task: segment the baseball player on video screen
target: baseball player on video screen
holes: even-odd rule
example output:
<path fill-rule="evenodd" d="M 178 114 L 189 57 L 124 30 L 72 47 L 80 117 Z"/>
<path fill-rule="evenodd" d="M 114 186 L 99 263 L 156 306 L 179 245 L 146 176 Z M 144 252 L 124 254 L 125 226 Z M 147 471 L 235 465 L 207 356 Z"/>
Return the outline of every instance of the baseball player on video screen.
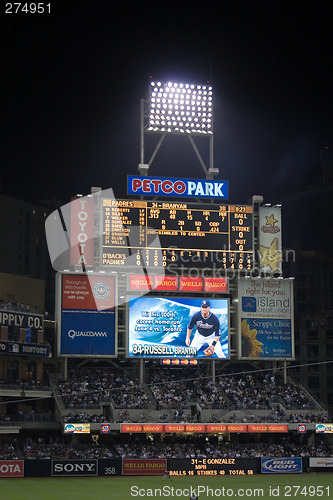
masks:
<path fill-rule="evenodd" d="M 222 358 L 226 357 L 223 351 L 219 340 L 220 338 L 220 325 L 219 320 L 216 315 L 210 312 L 210 302 L 207 300 L 201 300 L 201 310 L 194 314 L 193 315 L 187 328 L 186 345 L 197 349 L 197 353 L 201 347 L 205 345 L 209 345 L 204 351 L 206 357 L 212 356 L 215 352 L 218 358 Z M 191 342 L 190 340 L 192 331 L 194 326 L 196 326 L 196 331 Z"/>

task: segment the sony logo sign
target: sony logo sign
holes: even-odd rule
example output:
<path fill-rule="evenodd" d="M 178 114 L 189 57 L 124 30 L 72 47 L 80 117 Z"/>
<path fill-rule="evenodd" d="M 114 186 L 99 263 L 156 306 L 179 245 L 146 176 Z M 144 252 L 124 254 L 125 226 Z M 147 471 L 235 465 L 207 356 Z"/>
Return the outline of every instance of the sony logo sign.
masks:
<path fill-rule="evenodd" d="M 73 475 L 77 476 L 90 475 L 97 475 L 97 460 L 89 460 L 91 461 L 83 460 L 79 460 L 75 461 L 53 461 L 52 466 L 52 475 Z"/>

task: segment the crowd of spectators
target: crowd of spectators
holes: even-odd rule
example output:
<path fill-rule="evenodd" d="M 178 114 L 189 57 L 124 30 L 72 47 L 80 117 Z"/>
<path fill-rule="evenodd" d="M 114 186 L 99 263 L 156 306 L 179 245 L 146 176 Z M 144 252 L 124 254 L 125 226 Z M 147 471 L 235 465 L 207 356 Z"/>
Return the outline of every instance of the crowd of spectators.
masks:
<path fill-rule="evenodd" d="M 12 311 L 16 311 L 32 313 L 37 313 L 38 309 L 37 304 L 32 307 L 28 304 L 19 303 L 16 301 L 13 302 L 9 301 L 5 301 L 1 303 L 0 304 L 0 309 L 5 310 Z"/>
<path fill-rule="evenodd" d="M 159 408 L 174 408 L 185 409 L 190 401 L 198 402 L 202 408 L 207 408 L 218 407 L 222 408 L 226 406 L 225 398 L 217 386 L 199 369 L 195 371 L 190 371 L 190 378 L 184 378 L 184 372 L 181 370 L 168 371 L 170 370 L 152 370 L 149 377 L 150 382 L 149 386 L 156 401 Z"/>
<path fill-rule="evenodd" d="M 15 381 L 6 379 L 0 379 L 0 389 L 5 389 L 9 388 L 21 391 L 27 390 L 46 391 L 51 391 L 51 388 L 49 384 L 46 384 L 37 380 L 28 380 L 30 381 L 17 379 Z"/>
<path fill-rule="evenodd" d="M 287 437 L 274 441 L 241 443 L 237 442 L 210 442 L 204 438 L 181 437 L 177 438 L 170 437 L 158 441 L 136 438 L 130 438 L 125 441 L 108 444 L 96 442 L 93 444 L 83 445 L 64 442 L 63 438 L 58 438 L 51 442 L 46 443 L 44 439 L 34 440 L 28 437 L 24 442 L 8 443 L 0 445 L 0 459 L 49 459 L 112 458 L 175 458 L 179 459 L 190 458 L 210 458 L 269 457 L 317 457 L 332 456 L 332 449 L 321 440 L 312 444 L 308 444 L 300 439 L 293 440 Z"/>
<path fill-rule="evenodd" d="M 22 409 L 17 412 L 5 415 L 3 414 L 0 415 L 0 426 L 5 426 L 5 425 L 9 426 L 15 424 L 23 422 L 53 422 L 56 418 L 54 413 L 50 411 L 44 412 L 35 412 L 34 410 L 30 410 L 25 412 L 24 413 Z"/>
<path fill-rule="evenodd" d="M 148 410 L 140 414 L 130 415 L 127 410 L 119 410 L 116 419 L 117 423 L 148 423 L 152 422 L 157 423 L 157 422 L 162 423 L 172 422 L 183 423 L 194 423 L 200 421 L 200 414 L 191 415 L 190 411 L 176 410 L 170 413 L 162 412 L 157 417 L 155 413 L 153 417 Z"/>
<path fill-rule="evenodd" d="M 59 381 L 58 386 L 64 401 L 70 412 L 62 418 L 62 423 L 105 423 L 108 419 L 99 411 L 103 402 L 110 401 L 116 411 L 114 417 L 117 422 L 150 422 L 154 411 L 154 421 L 165 422 L 200 422 L 204 411 L 204 422 L 245 422 L 326 423 L 330 420 L 298 386 L 283 381 L 279 375 L 253 372 L 217 374 L 214 383 L 201 368 L 194 371 L 159 369 L 153 369 L 147 372 L 147 384 L 143 386 L 119 368 L 111 366 L 93 368 L 84 366 L 70 369 L 66 380 Z M 109 458 L 160 458 L 227 457 L 332 456 L 332 450 L 316 437 L 314 444 L 307 444 L 306 439 L 295 440 L 290 435 L 277 439 L 269 438 L 264 442 L 249 442 L 242 435 L 238 443 L 234 437 L 230 442 L 209 440 L 204 437 L 155 437 L 150 439 L 142 437 L 124 436 L 113 437 L 108 441 L 99 438 L 93 443 L 77 444 L 77 440 L 72 441 L 66 436 L 36 440 L 29 438 L 22 442 L 9 442 L 0 444 L 0 459 Z M 9 425 L 14 420 L 26 420 L 29 415 L 20 410 L 18 414 L 0 415 L 0 425 Z M 256 410 L 266 410 L 261 417 Z M 196 410 L 193 414 L 193 402 Z"/>
<path fill-rule="evenodd" d="M 16 460 L 19 458 L 14 445 L 12 441 L 7 442 L 9 443 L 1 443 L 0 446 L 0 460 Z"/>
<path fill-rule="evenodd" d="M 297 386 L 293 384 L 284 382 L 280 374 L 275 375 L 270 373 L 252 372 L 247 372 L 240 374 L 224 374 L 218 377 L 218 384 L 234 405 L 239 409 L 268 409 L 272 408 L 272 403 L 279 403 L 287 410 L 291 409 L 312 410 L 317 408 L 316 403 L 310 398 Z"/>
<path fill-rule="evenodd" d="M 67 379 L 58 381 L 58 386 L 66 408 L 74 410 L 69 422 L 102 422 L 106 421 L 99 415 L 102 403 L 110 402 L 116 410 L 113 420 L 117 422 L 152 422 L 151 410 L 160 410 L 160 417 L 154 416 L 153 421 L 168 422 L 257 422 L 324 423 L 328 421 L 327 417 L 315 403 L 296 385 L 284 382 L 281 376 L 270 373 L 253 372 L 217 374 L 214 383 L 211 377 L 206 375 L 201 367 L 194 370 L 155 368 L 147 371 L 147 383 L 143 386 L 118 367 L 117 366 L 92 367 L 86 366 L 70 368 Z M 51 390 L 51 387 L 38 382 L 29 381 L 29 386 L 22 380 L 16 380 L 16 386 L 20 389 Z M 9 421 L 26 420 L 31 417 L 7 414 L 0 416 L 0 425 L 6 425 Z M 264 416 L 256 415 L 254 410 L 267 410 Z M 198 405 L 196 411 L 192 414 L 190 403 Z M 99 410 L 93 415 L 87 414 L 89 409 Z M 1 379 L 0 387 L 6 387 L 6 380 Z M 137 411 L 131 414 L 130 410 L 142 410 L 139 416 Z M 204 410 L 218 410 L 212 414 Z M 78 409 L 81 416 L 74 415 Z M 230 415 L 230 411 L 235 411 L 234 415 Z"/>
<path fill-rule="evenodd" d="M 77 409 L 100 408 L 101 402 L 110 401 L 119 411 L 116 421 L 121 422 L 139 421 L 144 422 L 150 421 L 149 412 L 154 408 L 159 410 L 172 409 L 179 413 L 172 421 L 192 422 L 201 419 L 197 416 L 189 416 L 184 410 L 189 409 L 189 403 L 196 402 L 202 410 L 211 409 L 226 410 L 268 410 L 271 414 L 261 417 L 248 415 L 240 417 L 236 415 L 234 420 L 243 421 L 260 421 L 264 420 L 272 422 L 326 422 L 325 417 L 311 398 L 296 385 L 284 382 L 279 374 L 256 372 L 250 372 L 216 375 L 216 383 L 200 369 L 188 371 L 181 370 L 155 369 L 150 370 L 147 377 L 149 381 L 144 387 L 121 370 L 114 367 L 94 368 L 83 367 L 70 370 L 67 380 L 59 382 L 59 388 L 67 408 Z M 143 409 L 148 410 L 140 416 L 129 416 L 127 409 Z M 221 421 L 221 416 L 215 420 L 214 415 L 205 421 Z M 291 417 L 284 412 L 292 410 L 296 410 Z M 166 421 L 162 416 L 159 421 Z M 316 415 L 311 414 L 316 409 Z M 170 412 L 167 417 L 170 422 Z"/>
<path fill-rule="evenodd" d="M 56 442 L 46 444 L 41 441 L 35 442 L 28 438 L 22 445 L 22 458 L 27 459 L 77 459 L 100 458 L 113 458 L 114 456 L 112 450 L 110 453 L 107 447 L 99 446 L 87 446 L 67 444 L 62 442 L 61 439 L 54 441 Z"/>
<path fill-rule="evenodd" d="M 67 379 L 59 381 L 58 386 L 65 404 L 67 408 L 78 408 L 87 409 L 100 407 L 101 402 L 106 401 L 113 401 L 114 407 L 137 408 L 147 408 L 151 406 L 148 398 L 141 385 L 133 380 L 126 374 L 117 368 L 109 367 L 97 368 L 82 367 L 70 370 Z"/>
<path fill-rule="evenodd" d="M 143 446 L 139 441 L 129 443 L 115 445 L 116 454 L 123 458 L 177 458 L 181 459 L 186 458 L 207 458 L 211 457 L 218 458 L 251 457 L 282 457 L 331 456 L 332 452 L 331 448 L 322 442 L 310 445 L 303 443 L 290 441 L 289 439 L 285 438 L 276 443 L 253 442 L 245 443 L 229 443 L 213 444 L 208 442 L 204 439 L 193 439 L 172 439 L 159 443 L 149 443 L 145 442 Z"/>
<path fill-rule="evenodd" d="M 275 423 L 279 422 L 288 423 L 326 423 L 330 422 L 329 416 L 325 413 L 321 412 L 311 414 L 307 413 L 294 413 L 289 415 L 282 411 L 275 410 L 271 414 L 262 416 L 249 413 L 247 413 L 243 416 L 240 417 L 237 413 L 230 415 L 228 415 L 227 419 L 223 418 L 221 420 L 223 421 L 245 423 Z M 215 422 L 221 421 L 216 418 L 216 417 L 211 419 Z"/>
<path fill-rule="evenodd" d="M 107 422 L 107 421 L 106 417 L 102 414 L 94 414 L 92 415 L 87 413 L 83 413 L 79 412 L 81 413 L 76 413 L 74 414 L 70 413 L 62 417 L 62 421 L 64 424 L 67 423 L 102 423 Z"/>

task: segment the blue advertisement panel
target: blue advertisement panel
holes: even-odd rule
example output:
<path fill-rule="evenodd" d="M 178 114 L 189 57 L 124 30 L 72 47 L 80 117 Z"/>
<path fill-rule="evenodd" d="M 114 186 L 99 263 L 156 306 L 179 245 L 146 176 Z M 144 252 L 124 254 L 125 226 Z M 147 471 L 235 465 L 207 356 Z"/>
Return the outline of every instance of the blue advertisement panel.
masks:
<path fill-rule="evenodd" d="M 292 280 L 286 279 L 240 279 L 238 283 L 239 331 L 241 349 L 240 358 L 258 358 L 289 359 L 294 357 L 293 330 L 293 297 Z"/>
<path fill-rule="evenodd" d="M 27 355 L 50 357 L 51 355 L 50 346 L 48 345 L 36 344 L 17 342 L 4 341 L 0 341 L 0 349 L 1 353 L 13 353 L 26 356 Z"/>
<path fill-rule="evenodd" d="M 91 355 L 115 355 L 115 320 L 114 311 L 63 310 L 61 317 L 61 355 L 82 355 L 86 356 Z"/>
<path fill-rule="evenodd" d="M 61 305 L 59 355 L 88 356 L 117 356 L 116 341 L 115 296 L 115 278 L 110 276 L 90 275 L 63 275 L 61 282 Z"/>
<path fill-rule="evenodd" d="M 302 473 L 302 458 L 289 458 L 280 457 L 276 458 L 261 458 L 261 473 Z"/>
<path fill-rule="evenodd" d="M 229 299 L 211 299 L 167 297 L 139 297 L 129 298 L 128 336 L 128 356 L 136 358 L 203 358 L 224 359 L 229 357 Z"/>
<path fill-rule="evenodd" d="M 185 198 L 193 197 L 198 198 L 211 198 L 228 200 L 228 181 L 209 180 L 160 177 L 132 176 L 127 176 L 127 193 L 139 195 L 162 196 Z"/>

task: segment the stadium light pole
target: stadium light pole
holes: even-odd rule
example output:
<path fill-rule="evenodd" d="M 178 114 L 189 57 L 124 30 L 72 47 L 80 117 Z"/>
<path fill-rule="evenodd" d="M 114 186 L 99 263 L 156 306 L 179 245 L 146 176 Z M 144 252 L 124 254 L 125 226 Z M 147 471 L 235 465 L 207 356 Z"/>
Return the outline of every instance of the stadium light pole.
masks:
<path fill-rule="evenodd" d="M 148 100 L 141 99 L 140 106 L 140 162 L 138 169 L 141 175 L 148 175 L 149 169 L 167 135 L 180 135 L 187 136 L 200 163 L 207 179 L 212 179 L 219 174 L 219 169 L 214 167 L 213 142 L 213 108 L 212 97 L 213 93 L 211 85 L 197 85 L 185 83 L 161 82 L 151 82 Z M 159 140 L 148 162 L 145 164 L 145 134 L 159 134 Z M 207 137 L 209 144 L 209 162 L 207 167 L 194 140 L 195 136 Z"/>

